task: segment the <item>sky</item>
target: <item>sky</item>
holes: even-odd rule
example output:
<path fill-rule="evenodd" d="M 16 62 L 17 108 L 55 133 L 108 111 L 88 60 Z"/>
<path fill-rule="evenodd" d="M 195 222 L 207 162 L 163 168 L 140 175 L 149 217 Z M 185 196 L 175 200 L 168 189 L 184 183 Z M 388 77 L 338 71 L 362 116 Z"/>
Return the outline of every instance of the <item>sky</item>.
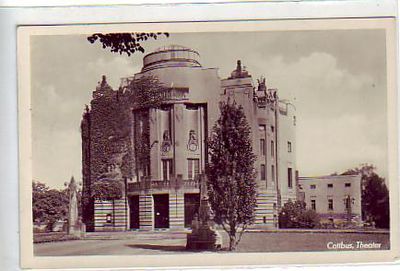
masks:
<path fill-rule="evenodd" d="M 363 163 L 370 163 L 376 166 L 380 175 L 387 177 L 387 128 L 385 31 L 377 29 L 370 30 L 288 31 L 260 32 L 182 33 L 171 33 L 169 38 L 165 37 L 143 43 L 145 54 L 136 53 L 130 57 L 109 52 L 98 44 L 90 44 L 84 35 L 31 36 L 32 139 L 33 179 L 45 183 L 51 187 L 60 188 L 73 176 L 81 182 L 81 149 L 80 122 L 85 104 L 90 104 L 91 95 L 102 75 L 106 75 L 108 83 L 115 89 L 119 88 L 120 78 L 133 75 L 141 70 L 143 56 L 161 46 L 176 44 L 192 48 L 200 53 L 202 67 L 217 68 L 220 78 L 226 78 L 236 66 L 236 61 L 240 59 L 253 78 L 254 84 L 259 76 L 265 76 L 269 88 L 278 88 L 279 98 L 291 100 L 296 105 L 297 167 L 301 176 L 327 175 L 336 172 L 340 173 Z"/>

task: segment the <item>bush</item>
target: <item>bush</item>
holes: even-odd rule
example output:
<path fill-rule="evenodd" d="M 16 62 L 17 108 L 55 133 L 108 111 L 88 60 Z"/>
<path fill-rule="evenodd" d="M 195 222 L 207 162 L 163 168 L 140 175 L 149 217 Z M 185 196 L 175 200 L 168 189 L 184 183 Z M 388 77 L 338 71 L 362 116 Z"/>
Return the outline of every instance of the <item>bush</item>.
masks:
<path fill-rule="evenodd" d="M 318 214 L 313 210 L 309 209 L 310 210 L 306 210 L 300 214 L 298 219 L 299 227 L 302 228 L 314 228 L 318 226 L 319 226 L 320 218 Z"/>
<path fill-rule="evenodd" d="M 310 209 L 308 210 L 306 209 L 306 205 L 303 201 L 298 201 L 292 202 L 290 199 L 282 208 L 279 214 L 279 228 L 314 228 L 319 226 L 320 217 L 315 211 Z"/>

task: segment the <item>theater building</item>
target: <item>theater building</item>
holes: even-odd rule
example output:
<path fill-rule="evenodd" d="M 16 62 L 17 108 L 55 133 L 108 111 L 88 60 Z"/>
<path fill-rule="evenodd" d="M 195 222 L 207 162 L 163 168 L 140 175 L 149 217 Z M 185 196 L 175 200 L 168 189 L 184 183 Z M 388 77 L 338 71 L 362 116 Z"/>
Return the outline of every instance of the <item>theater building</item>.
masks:
<path fill-rule="evenodd" d="M 299 189 L 302 200 L 306 203 L 306 208 L 314 210 L 318 213 L 321 219 L 321 223 L 334 224 L 338 224 L 350 222 L 354 222 L 356 224 L 360 224 L 362 220 L 361 205 L 361 175 L 332 175 L 328 176 L 308 177 L 298 177 Z"/>
<path fill-rule="evenodd" d="M 258 192 L 255 224 L 275 228 L 278 224 L 278 210 L 287 200 L 296 198 L 296 175 L 295 108 L 289 101 L 279 99 L 277 89 L 269 88 L 265 79 L 261 78 L 255 83 L 250 73 L 243 68 L 241 62 L 233 60 L 233 71 L 227 78 L 221 79 L 216 68 L 202 67 L 199 53 L 192 49 L 176 45 L 161 48 L 146 55 L 143 59 L 142 71 L 128 78 L 122 78 L 120 88 L 114 91 L 103 78 L 93 93 L 93 98 L 83 115 L 82 124 L 83 219 L 89 230 L 99 231 L 130 230 L 182 230 L 189 227 L 199 205 L 199 174 L 204 172 L 208 157 L 207 148 L 207 139 L 219 115 L 218 105 L 220 101 L 230 99 L 243 106 L 247 120 L 250 126 L 254 152 L 257 157 L 256 163 Z M 129 110 L 128 114 L 117 114 L 125 89 L 132 81 L 149 76 L 156 78 L 167 88 L 162 106 L 145 110 Z M 122 198 L 116 199 L 97 199 L 93 197 L 92 184 L 101 179 L 115 180 L 120 183 L 124 191 Z M 145 135 L 149 145 L 149 159 L 146 165 L 141 164 L 137 158 L 141 149 L 140 141 Z M 113 133 L 120 124 L 127 132 L 117 140 Z"/>

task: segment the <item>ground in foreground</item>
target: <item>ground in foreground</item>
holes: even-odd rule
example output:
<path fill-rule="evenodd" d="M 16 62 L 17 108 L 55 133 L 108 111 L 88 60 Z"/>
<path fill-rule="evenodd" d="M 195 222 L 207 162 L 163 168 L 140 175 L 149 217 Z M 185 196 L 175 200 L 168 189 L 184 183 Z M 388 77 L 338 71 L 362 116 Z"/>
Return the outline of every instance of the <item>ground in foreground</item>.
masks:
<path fill-rule="evenodd" d="M 35 256 L 62 256 L 85 255 L 121 255 L 193 253 L 185 250 L 186 238 L 186 233 L 180 233 L 161 232 L 153 233 L 144 233 L 130 232 L 108 240 L 80 240 L 57 242 L 34 244 L 34 252 Z M 238 246 L 236 252 L 274 252 L 309 251 L 327 251 L 372 250 L 377 248 L 357 247 L 357 242 L 361 242 L 364 244 L 381 244 L 379 249 L 384 250 L 389 248 L 389 233 L 349 233 L 337 232 L 331 233 L 319 232 L 249 232 L 244 234 L 242 240 Z M 342 242 L 345 244 L 353 244 L 354 249 L 346 248 L 335 248 L 334 244 L 339 244 Z M 223 242 L 225 246 L 229 243 L 226 234 L 223 234 Z M 218 253 L 223 253 L 227 251 L 222 251 Z"/>

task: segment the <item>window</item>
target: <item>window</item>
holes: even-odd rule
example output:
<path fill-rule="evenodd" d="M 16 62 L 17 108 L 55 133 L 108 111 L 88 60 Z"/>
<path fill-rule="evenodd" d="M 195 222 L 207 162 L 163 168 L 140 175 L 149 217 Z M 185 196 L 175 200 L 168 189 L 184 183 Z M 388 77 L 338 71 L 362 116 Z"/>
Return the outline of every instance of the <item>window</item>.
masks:
<path fill-rule="evenodd" d="M 329 188 L 333 188 L 333 184 L 327 184 L 328 189 Z"/>
<path fill-rule="evenodd" d="M 265 156 L 266 152 L 265 139 L 260 139 L 260 154 L 264 156 Z"/>
<path fill-rule="evenodd" d="M 311 209 L 315 211 L 316 209 L 316 200 L 312 199 L 311 202 Z"/>
<path fill-rule="evenodd" d="M 259 125 L 259 130 L 262 131 L 266 131 L 266 125 Z"/>
<path fill-rule="evenodd" d="M 110 213 L 106 214 L 106 223 L 112 223 L 112 215 L 113 214 Z"/>
<path fill-rule="evenodd" d="M 291 188 L 292 188 L 293 184 L 293 180 L 292 175 L 293 175 L 292 172 L 292 168 L 288 168 L 288 187 Z"/>
<path fill-rule="evenodd" d="M 170 180 L 173 174 L 173 163 L 172 159 L 163 159 L 162 161 L 163 179 L 164 180 Z"/>
<path fill-rule="evenodd" d="M 274 133 L 274 126 L 271 126 L 271 132 Z"/>
<path fill-rule="evenodd" d="M 188 159 L 188 179 L 194 179 L 199 175 L 199 171 L 200 163 L 199 159 Z"/>
<path fill-rule="evenodd" d="M 265 165 L 263 164 L 261 164 L 260 169 L 261 180 L 266 180 L 266 178 Z"/>
<path fill-rule="evenodd" d="M 288 152 L 291 153 L 292 151 L 292 145 L 290 141 L 288 141 L 287 144 Z"/>
<path fill-rule="evenodd" d="M 274 165 L 271 165 L 271 178 L 273 185 L 275 182 L 275 169 Z"/>
<path fill-rule="evenodd" d="M 328 210 L 333 210 L 333 199 L 328 199 Z"/>
<path fill-rule="evenodd" d="M 271 157 L 274 157 L 274 142 L 275 141 L 271 140 Z"/>
<path fill-rule="evenodd" d="M 345 183 L 345 187 L 351 187 L 351 183 Z"/>
<path fill-rule="evenodd" d="M 345 198 L 345 206 L 346 210 L 350 210 L 351 208 L 351 201 L 350 197 L 346 197 L 348 198 Z"/>
<path fill-rule="evenodd" d="M 316 189 L 316 185 L 315 184 L 311 184 L 313 185 L 310 185 L 310 189 Z"/>

